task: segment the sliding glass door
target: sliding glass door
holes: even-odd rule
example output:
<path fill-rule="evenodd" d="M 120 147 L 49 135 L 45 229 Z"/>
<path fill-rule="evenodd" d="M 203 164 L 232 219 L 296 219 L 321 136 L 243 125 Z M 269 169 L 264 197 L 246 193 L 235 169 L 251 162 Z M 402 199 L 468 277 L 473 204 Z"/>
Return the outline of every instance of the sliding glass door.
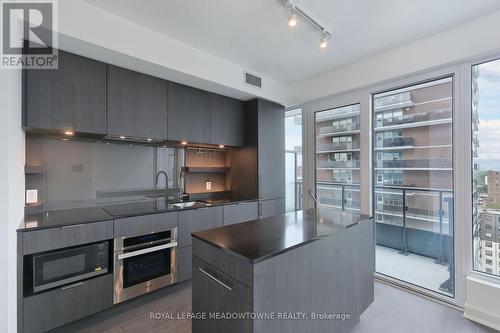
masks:
<path fill-rule="evenodd" d="M 289 212 L 302 209 L 303 194 L 302 177 L 302 109 L 298 108 L 298 109 L 289 110 L 285 112 L 285 179 L 286 187 L 285 191 L 286 205 L 286 211 Z"/>
<path fill-rule="evenodd" d="M 399 89 L 384 92 L 373 95 L 372 111 L 373 127 L 373 212 L 376 224 L 376 269 L 378 273 L 454 298 L 454 264 L 453 247 L 454 243 L 453 206 L 452 122 L 453 118 L 453 77 L 447 77 Z"/>
<path fill-rule="evenodd" d="M 321 206 L 335 210 L 360 212 L 360 103 L 317 112 L 315 114 L 316 160 L 316 195 Z"/>

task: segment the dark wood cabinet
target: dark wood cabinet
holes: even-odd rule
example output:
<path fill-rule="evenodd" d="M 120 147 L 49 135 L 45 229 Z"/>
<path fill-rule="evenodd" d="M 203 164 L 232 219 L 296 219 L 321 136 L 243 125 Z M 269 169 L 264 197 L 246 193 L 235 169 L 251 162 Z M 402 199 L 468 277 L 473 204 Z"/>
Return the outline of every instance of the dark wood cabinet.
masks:
<path fill-rule="evenodd" d="M 285 213 L 285 199 L 280 198 L 280 199 L 263 200 L 259 201 L 259 218 L 263 218 L 270 217 L 283 214 Z"/>
<path fill-rule="evenodd" d="M 178 239 L 179 247 L 191 246 L 191 233 L 193 232 L 222 226 L 223 222 L 223 211 L 222 207 L 212 207 L 208 208 L 202 208 L 183 211 L 179 212 L 179 234 Z"/>
<path fill-rule="evenodd" d="M 108 134 L 118 136 L 127 136 L 139 138 L 163 139 L 167 139 L 167 81 L 123 68 L 110 65 L 108 67 L 108 88 L 107 92 L 108 110 L 107 119 L 108 123 Z"/>
<path fill-rule="evenodd" d="M 259 199 L 265 200 L 283 198 L 285 198 L 285 124 L 284 107 L 278 104 L 260 99 L 258 101 L 258 173 Z"/>
<path fill-rule="evenodd" d="M 243 124 L 243 102 L 232 98 L 212 93 L 210 96 L 210 106 L 211 122 L 210 120 L 211 136 L 210 143 L 215 144 L 222 144 L 230 146 L 242 146 L 243 144 L 244 133 Z"/>
<path fill-rule="evenodd" d="M 193 313 L 218 313 L 222 314 L 231 313 L 250 313 L 253 311 L 252 298 L 252 290 L 231 277 L 223 273 L 214 267 L 200 260 L 196 257 L 193 257 L 193 281 L 192 285 L 193 309 Z M 212 319 L 200 320 L 194 319 L 192 322 L 192 329 L 193 333 L 216 332 L 232 332 L 249 333 L 253 332 L 253 323 L 249 316 L 245 319 Z"/>
<path fill-rule="evenodd" d="M 179 283 L 180 282 L 191 279 L 192 277 L 192 246 L 187 246 L 182 248 L 178 249 L 178 275 L 177 279 Z"/>
<path fill-rule="evenodd" d="M 158 232 L 171 230 L 173 228 L 178 226 L 178 212 L 169 212 L 167 213 L 151 214 L 131 217 L 119 218 L 114 220 L 114 238 L 121 237 L 127 237 L 141 235 Z"/>
<path fill-rule="evenodd" d="M 224 206 L 224 225 L 228 225 L 240 223 L 254 220 L 258 219 L 258 203 L 255 201 L 251 202 L 243 202 L 231 205 Z"/>
<path fill-rule="evenodd" d="M 85 133 L 106 134 L 106 64 L 100 62 L 59 50 L 58 59 L 58 69 L 27 69 L 23 71 L 25 83 L 23 85 L 24 113 L 23 125 L 27 128 L 38 130 L 70 130 Z"/>
<path fill-rule="evenodd" d="M 198 143 L 206 143 L 210 142 L 210 101 L 209 92 L 176 83 L 168 82 L 168 139 L 174 141 L 184 141 Z"/>
<path fill-rule="evenodd" d="M 44 332 L 111 307 L 113 303 L 113 277 L 111 273 L 103 276 L 79 282 L 25 298 L 23 303 L 23 333 L 31 333 Z"/>

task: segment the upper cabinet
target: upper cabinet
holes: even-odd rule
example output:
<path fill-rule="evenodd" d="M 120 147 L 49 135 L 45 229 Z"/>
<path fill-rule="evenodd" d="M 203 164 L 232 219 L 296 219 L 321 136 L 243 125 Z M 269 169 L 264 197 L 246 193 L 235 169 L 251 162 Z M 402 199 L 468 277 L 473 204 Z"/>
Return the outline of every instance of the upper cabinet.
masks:
<path fill-rule="evenodd" d="M 23 86 L 24 112 L 23 126 L 29 128 L 43 130 L 69 130 L 86 133 L 106 134 L 106 64 L 93 60 L 62 51 L 58 52 L 58 69 L 48 69 L 24 70 L 24 78 L 25 82 Z"/>
<path fill-rule="evenodd" d="M 206 143 L 210 142 L 210 98 L 208 92 L 176 83 L 168 82 L 168 139 L 174 141 L 185 141 L 199 143 Z"/>
<path fill-rule="evenodd" d="M 125 136 L 140 138 L 147 138 L 163 140 L 167 138 L 167 81 L 147 75 L 111 65 L 108 65 L 108 112 L 107 116 L 108 124 L 108 135 Z"/>
<path fill-rule="evenodd" d="M 230 146 L 243 146 L 243 136 L 244 138 L 243 128 L 244 106 L 243 102 L 235 99 L 212 93 L 210 96 L 210 105 L 211 117 L 210 126 L 211 138 L 210 143 L 215 144 L 222 144 Z"/>

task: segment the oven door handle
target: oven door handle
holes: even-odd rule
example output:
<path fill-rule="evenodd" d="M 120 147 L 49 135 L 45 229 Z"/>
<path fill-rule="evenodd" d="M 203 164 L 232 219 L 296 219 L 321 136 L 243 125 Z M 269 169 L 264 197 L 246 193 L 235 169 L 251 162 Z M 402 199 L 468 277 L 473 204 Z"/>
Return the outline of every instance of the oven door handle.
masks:
<path fill-rule="evenodd" d="M 119 254 L 117 256 L 118 260 L 121 260 L 137 256 L 148 253 L 154 252 L 165 249 L 175 247 L 178 245 L 177 241 L 173 241 L 175 242 L 170 242 L 170 243 L 152 247 L 130 252 Z"/>

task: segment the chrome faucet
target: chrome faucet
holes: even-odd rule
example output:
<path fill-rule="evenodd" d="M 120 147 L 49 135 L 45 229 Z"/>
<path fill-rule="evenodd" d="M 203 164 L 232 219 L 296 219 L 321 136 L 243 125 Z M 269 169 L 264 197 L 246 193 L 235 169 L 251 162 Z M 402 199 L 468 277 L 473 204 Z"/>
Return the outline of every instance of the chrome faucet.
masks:
<path fill-rule="evenodd" d="M 168 176 L 166 172 L 164 171 L 160 171 L 156 174 L 155 189 L 159 188 L 158 187 L 159 176 L 162 174 L 166 175 L 165 176 L 166 182 L 166 189 L 168 189 Z"/>

